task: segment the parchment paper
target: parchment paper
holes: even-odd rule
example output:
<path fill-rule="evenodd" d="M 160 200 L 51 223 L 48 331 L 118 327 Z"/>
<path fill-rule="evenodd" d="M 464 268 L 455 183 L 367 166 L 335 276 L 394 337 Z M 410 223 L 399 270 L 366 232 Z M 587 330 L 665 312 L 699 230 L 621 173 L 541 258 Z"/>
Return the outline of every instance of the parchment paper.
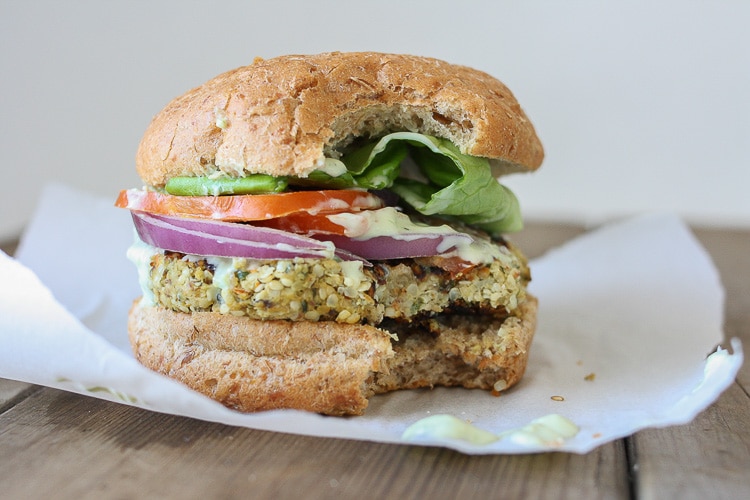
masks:
<path fill-rule="evenodd" d="M 578 435 L 559 444 L 524 444 L 506 438 L 487 445 L 436 437 L 415 444 L 444 446 L 471 454 L 529 453 L 552 450 L 585 453 L 602 444 L 646 428 L 684 424 L 713 402 L 732 382 L 743 360 L 740 340 L 724 341 L 722 332 L 724 294 L 717 271 L 690 231 L 675 215 L 663 214 L 642 216 L 594 230 L 532 262 L 532 292 L 540 298 L 539 323 L 525 377 L 516 387 L 496 398 L 486 392 L 455 388 L 398 392 L 373 398 L 365 416 L 349 418 L 326 417 L 297 411 L 277 411 L 246 415 L 237 413 L 138 365 L 127 345 L 126 316 L 132 300 L 140 294 L 135 268 L 124 256 L 134 237 L 128 212 L 113 207 L 113 199 L 101 199 L 65 186 L 51 185 L 45 190 L 34 218 L 23 237 L 16 260 L 0 253 L 0 377 L 53 387 L 162 412 L 271 431 L 405 444 L 401 436 L 407 426 L 433 414 L 450 414 L 497 435 L 551 413 L 563 415 L 579 427 Z"/>

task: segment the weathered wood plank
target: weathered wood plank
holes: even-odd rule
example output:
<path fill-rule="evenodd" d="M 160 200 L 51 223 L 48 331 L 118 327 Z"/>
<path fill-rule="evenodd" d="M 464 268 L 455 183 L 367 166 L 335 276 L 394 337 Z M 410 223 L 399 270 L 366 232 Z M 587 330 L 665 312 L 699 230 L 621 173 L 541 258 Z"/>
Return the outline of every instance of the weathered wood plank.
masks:
<path fill-rule="evenodd" d="M 557 453 L 520 456 L 467 456 L 449 450 L 308 437 L 263 432 L 159 414 L 45 388 L 0 416 L 0 491 L 9 498 L 99 498 L 103 496 L 177 498 L 249 496 L 253 498 L 387 498 L 462 497 L 625 498 L 629 495 L 623 442 L 613 443 L 585 456 Z M 33 471 L 34 481 L 29 481 L 29 471 Z"/>
<path fill-rule="evenodd" d="M 12 405 L 15 399 L 21 396 L 32 387 L 32 385 L 22 382 L 4 379 L 0 378 L 0 411 L 4 410 L 8 405 Z"/>
<path fill-rule="evenodd" d="M 631 439 L 635 450 L 637 468 L 636 491 L 638 497 L 643 499 L 688 498 L 733 499 L 746 498 L 750 493 L 750 397 L 736 383 L 721 396 L 719 400 L 688 425 L 659 429 L 650 429 L 639 433 Z"/>

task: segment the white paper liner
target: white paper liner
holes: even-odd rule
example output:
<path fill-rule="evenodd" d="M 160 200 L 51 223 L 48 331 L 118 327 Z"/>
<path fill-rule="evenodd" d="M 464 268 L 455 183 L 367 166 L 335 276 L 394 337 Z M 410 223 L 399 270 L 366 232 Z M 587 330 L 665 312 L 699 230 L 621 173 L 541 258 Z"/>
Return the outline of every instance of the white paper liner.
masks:
<path fill-rule="evenodd" d="M 415 444 L 444 446 L 470 454 L 512 454 L 554 450 L 581 453 L 644 428 L 687 423 L 710 404 L 733 382 L 743 360 L 740 341 L 733 338 L 730 351 L 716 348 L 722 341 L 724 291 L 713 263 L 686 226 L 674 215 L 649 215 L 610 225 L 578 238 L 532 262 L 532 291 L 540 300 L 539 323 L 525 377 L 516 387 L 496 398 L 483 391 L 456 388 L 397 392 L 372 398 L 365 416 L 348 418 L 329 417 L 289 410 L 240 415 L 136 363 L 127 345 L 126 316 L 132 300 L 140 294 L 135 268 L 124 256 L 134 236 L 128 212 L 113 207 L 113 200 L 97 198 L 64 186 L 52 185 L 45 190 L 36 214 L 22 240 L 15 260 L 0 253 L 0 274 L 5 279 L 0 291 L 0 377 L 53 387 L 161 412 L 270 431 L 403 444 L 401 435 L 408 426 L 429 415 L 448 414 L 470 422 L 477 427 L 498 434 L 552 413 L 564 415 L 581 429 L 575 437 L 556 444 L 520 443 L 507 438 L 485 445 L 436 437 Z"/>

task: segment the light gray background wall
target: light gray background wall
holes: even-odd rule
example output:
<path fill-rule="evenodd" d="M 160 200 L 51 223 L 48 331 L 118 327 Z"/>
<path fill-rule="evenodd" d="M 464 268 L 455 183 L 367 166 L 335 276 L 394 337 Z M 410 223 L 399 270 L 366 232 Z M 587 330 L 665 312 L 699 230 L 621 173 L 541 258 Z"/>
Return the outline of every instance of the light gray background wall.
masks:
<path fill-rule="evenodd" d="M 476 67 L 498 76 L 514 91 L 535 124 L 548 152 L 544 167 L 537 174 L 511 177 L 507 182 L 519 195 L 526 218 L 592 222 L 650 211 L 675 210 L 691 223 L 750 227 L 750 3 L 741 0 L 693 1 L 431 1 L 381 0 L 376 2 L 279 0 L 269 1 L 18 1 L 0 0 L 0 147 L 2 151 L 0 186 L 0 239 L 15 235 L 30 217 L 45 181 L 63 182 L 113 199 L 120 188 L 140 186 L 133 169 L 134 151 L 148 120 L 172 98 L 220 72 L 251 62 L 254 57 L 336 50 L 368 50 L 416 53 Z"/>

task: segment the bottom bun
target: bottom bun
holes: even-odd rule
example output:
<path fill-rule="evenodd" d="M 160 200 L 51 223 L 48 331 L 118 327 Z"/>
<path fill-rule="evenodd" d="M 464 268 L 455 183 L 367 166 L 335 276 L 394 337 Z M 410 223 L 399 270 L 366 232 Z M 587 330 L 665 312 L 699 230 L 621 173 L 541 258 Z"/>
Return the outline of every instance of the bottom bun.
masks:
<path fill-rule="evenodd" d="M 243 317 L 210 312 L 183 313 L 137 301 L 129 314 L 130 340 L 136 359 L 148 368 L 173 378 L 231 408 L 244 412 L 291 408 L 332 415 L 358 415 L 364 413 L 371 395 L 395 390 L 437 386 L 459 386 L 501 391 L 514 385 L 523 376 L 536 323 L 537 300 L 529 295 L 515 315 L 502 320 L 479 316 L 457 316 L 433 319 L 416 326 L 394 326 L 391 333 L 373 326 L 320 322 L 261 321 Z"/>

